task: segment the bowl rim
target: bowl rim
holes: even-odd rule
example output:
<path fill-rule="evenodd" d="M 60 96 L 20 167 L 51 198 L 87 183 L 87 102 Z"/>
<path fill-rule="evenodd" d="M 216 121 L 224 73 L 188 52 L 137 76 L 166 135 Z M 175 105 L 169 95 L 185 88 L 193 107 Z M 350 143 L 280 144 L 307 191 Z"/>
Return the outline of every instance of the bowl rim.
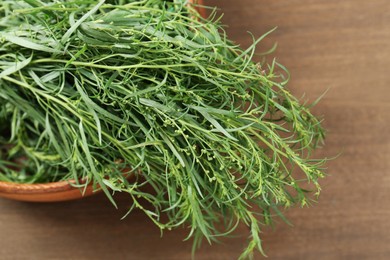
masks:
<path fill-rule="evenodd" d="M 76 184 L 76 180 L 64 180 L 66 181 L 61 181 L 45 183 L 35 183 L 31 184 L 27 183 L 19 183 L 0 181 L 0 193 L 15 194 L 38 194 L 43 192 L 46 193 L 54 193 L 67 191 L 77 189 L 84 189 L 84 187 L 77 187 L 72 184 Z M 84 182 L 78 182 L 81 183 L 86 183 Z M 87 184 L 90 185 L 92 184 Z"/>

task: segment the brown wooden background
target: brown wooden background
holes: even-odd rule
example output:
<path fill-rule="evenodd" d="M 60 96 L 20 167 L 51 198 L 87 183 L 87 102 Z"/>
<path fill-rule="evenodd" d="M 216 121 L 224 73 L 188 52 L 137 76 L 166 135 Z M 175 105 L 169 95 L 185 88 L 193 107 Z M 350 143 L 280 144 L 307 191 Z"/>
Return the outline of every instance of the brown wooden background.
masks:
<path fill-rule="evenodd" d="M 289 68 L 292 75 L 290 88 L 297 96 L 306 93 L 306 97 L 312 100 L 329 88 L 329 92 L 315 110 L 317 114 L 324 115 L 328 136 L 326 147 L 317 154 L 332 156 L 342 151 L 342 156 L 328 164 L 329 177 L 323 181 L 323 192 L 318 204 L 310 208 L 290 210 L 287 215 L 295 227 L 281 223 L 273 230 L 266 230 L 263 235 L 265 249 L 270 259 L 390 259 L 390 105 L 389 101 L 390 63 L 390 0 L 280 0 L 276 1 L 256 0 L 209 0 L 208 4 L 219 6 L 225 14 L 223 21 L 228 25 L 229 36 L 246 47 L 250 42 L 249 31 L 259 36 L 275 26 L 280 28 L 264 42 L 264 48 L 278 41 L 279 47 L 275 54 L 280 62 Z M 82 201 L 53 204 L 27 204 L 0 199 L 0 259 L 190 259 L 191 242 L 181 242 L 186 234 L 186 230 L 178 230 L 167 233 L 161 239 L 157 228 L 140 213 L 136 213 L 123 220 L 119 220 L 126 211 L 128 200 L 126 196 L 118 196 L 122 208 L 116 211 L 102 194 Z M 236 259 L 244 245 L 245 236 L 211 247 L 205 246 L 197 253 L 197 259 Z M 246 229 L 240 228 L 241 233 L 246 234 Z"/>

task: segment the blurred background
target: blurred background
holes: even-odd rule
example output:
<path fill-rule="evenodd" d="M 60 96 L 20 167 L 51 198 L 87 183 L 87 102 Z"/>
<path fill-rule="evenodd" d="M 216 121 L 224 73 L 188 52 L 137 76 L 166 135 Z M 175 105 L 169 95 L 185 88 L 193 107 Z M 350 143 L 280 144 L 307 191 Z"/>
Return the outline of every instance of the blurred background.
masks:
<path fill-rule="evenodd" d="M 360 0 L 280 0 L 276 1 L 256 0 L 208 0 L 205 4 L 218 7 L 225 15 L 222 20 L 231 39 L 245 47 L 252 43 L 248 30 L 257 37 L 278 25 L 277 30 L 262 43 L 259 51 L 265 50 L 277 42 L 279 48 L 271 55 L 288 68 L 292 77 L 288 88 L 296 95 L 312 101 L 329 89 L 322 101 L 313 109 L 316 114 L 324 117 L 324 125 L 328 132 L 325 147 L 316 154 L 319 156 L 332 156 L 342 153 L 338 158 L 328 163 L 328 177 L 321 182 L 323 190 L 318 203 L 309 208 L 295 208 L 286 212 L 287 217 L 293 224 L 293 228 L 279 220 L 274 229 L 265 229 L 263 233 L 264 248 L 270 259 L 390 259 L 390 101 L 390 8 L 390 0 Z M 120 210 L 115 210 L 103 194 L 79 201 L 53 204 L 29 204 L 0 199 L 0 259 L 191 259 L 191 241 L 181 242 L 186 236 L 186 230 L 177 230 L 165 233 L 161 239 L 159 230 L 139 211 L 120 221 L 128 206 L 127 196 L 118 196 Z M 195 259 L 236 259 L 245 245 L 247 230 L 241 226 L 236 238 L 230 239 L 212 247 L 205 244 L 197 254 Z M 263 259 L 258 253 L 255 259 Z"/>

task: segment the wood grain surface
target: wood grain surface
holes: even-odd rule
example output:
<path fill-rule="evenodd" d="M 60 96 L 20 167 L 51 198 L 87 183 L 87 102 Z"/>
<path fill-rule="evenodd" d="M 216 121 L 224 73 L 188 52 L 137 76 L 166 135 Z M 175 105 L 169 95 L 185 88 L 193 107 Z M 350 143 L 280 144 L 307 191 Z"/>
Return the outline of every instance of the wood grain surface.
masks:
<path fill-rule="evenodd" d="M 329 177 L 322 181 L 323 191 L 318 204 L 305 209 L 295 208 L 288 211 L 287 216 L 295 226 L 291 227 L 280 221 L 273 230 L 267 229 L 263 232 L 264 247 L 269 259 L 390 259 L 390 105 L 389 101 L 390 63 L 390 0 L 280 0 L 276 1 L 256 0 L 233 0 L 215 1 L 208 0 L 208 4 L 220 7 L 225 14 L 223 21 L 231 38 L 245 47 L 252 42 L 247 30 L 258 36 L 278 25 L 278 30 L 266 39 L 259 50 L 265 50 L 277 41 L 278 49 L 273 55 L 290 70 L 292 77 L 289 87 L 298 96 L 305 94 L 307 99 L 313 100 L 329 88 L 328 92 L 314 112 L 325 117 L 324 125 L 328 130 L 326 146 L 316 154 L 330 156 L 342 153 L 337 159 L 328 164 Z M 158 229 L 138 211 L 123 220 L 120 220 L 131 202 L 126 195 L 117 196 L 120 208 L 115 210 L 104 196 L 100 194 L 80 201 L 51 204 L 30 204 L 0 199 L 0 259 L 191 259 L 191 242 L 182 242 L 188 232 L 184 229 L 167 232 L 161 239 Z M 239 237 L 225 240 L 219 245 L 210 246 L 204 245 L 195 259 L 236 259 L 245 243 L 246 229 L 242 226 L 237 233 Z M 263 259 L 258 253 L 255 259 Z"/>

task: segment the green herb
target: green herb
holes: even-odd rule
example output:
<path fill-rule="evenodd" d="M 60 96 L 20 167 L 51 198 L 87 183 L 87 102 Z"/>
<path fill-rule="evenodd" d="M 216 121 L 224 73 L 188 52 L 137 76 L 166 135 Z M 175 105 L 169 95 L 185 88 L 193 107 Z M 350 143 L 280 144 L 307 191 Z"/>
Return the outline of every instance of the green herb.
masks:
<path fill-rule="evenodd" d="M 286 88 L 288 71 L 274 60 L 270 65 L 252 62 L 256 46 L 264 37 L 259 38 L 245 51 L 228 40 L 217 19 L 205 20 L 183 1 L 164 2 L 157 0 L 132 1 L 128 0 L 105 1 L 85 0 L 59 1 L 46 0 L 4 1 L 0 3 L 0 130 L 4 134 L 0 138 L 0 179 L 4 181 L 30 183 L 64 180 L 83 180 L 100 186 L 113 203 L 112 191 L 129 193 L 132 198 L 132 209 L 139 208 L 162 230 L 188 225 L 190 238 L 194 238 L 194 249 L 204 237 L 210 242 L 233 231 L 240 222 L 250 227 L 250 241 L 241 258 L 249 257 L 255 248 L 262 252 L 260 233 L 263 226 L 272 224 L 272 215 L 283 216 L 279 209 L 298 203 L 303 206 L 310 202 L 300 184 L 304 182 L 313 183 L 319 193 L 318 179 L 324 176 L 323 169 L 324 159 L 311 159 L 311 152 L 323 141 L 324 133 L 319 120 L 309 112 L 309 106 L 299 102 Z M 296 177 L 295 168 L 305 174 L 303 178 Z M 154 192 L 147 192 L 144 186 L 150 186 Z"/>

